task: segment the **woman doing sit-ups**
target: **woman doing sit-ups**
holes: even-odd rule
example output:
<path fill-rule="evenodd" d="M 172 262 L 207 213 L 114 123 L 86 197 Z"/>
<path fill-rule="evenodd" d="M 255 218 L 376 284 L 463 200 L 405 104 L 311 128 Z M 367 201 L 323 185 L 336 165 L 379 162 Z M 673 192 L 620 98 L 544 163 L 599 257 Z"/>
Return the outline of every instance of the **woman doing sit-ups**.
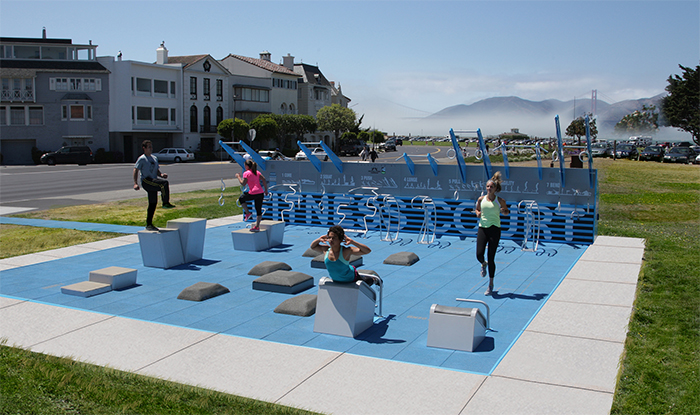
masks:
<path fill-rule="evenodd" d="M 353 282 L 362 280 L 369 285 L 376 284 L 380 285 L 381 281 L 378 277 L 366 275 L 360 275 L 355 268 L 350 263 L 350 259 L 352 255 L 365 255 L 370 253 L 371 249 L 366 245 L 356 241 L 348 237 L 341 226 L 335 225 L 328 230 L 327 234 L 320 237 L 312 242 L 310 248 L 319 252 L 325 253 L 324 262 L 330 277 L 334 282 Z"/>

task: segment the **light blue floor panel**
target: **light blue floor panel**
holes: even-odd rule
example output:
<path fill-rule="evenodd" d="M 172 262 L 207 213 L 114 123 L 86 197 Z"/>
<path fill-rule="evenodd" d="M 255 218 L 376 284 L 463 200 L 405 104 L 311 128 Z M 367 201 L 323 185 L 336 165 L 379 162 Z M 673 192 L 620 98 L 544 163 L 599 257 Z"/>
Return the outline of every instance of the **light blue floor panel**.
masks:
<path fill-rule="evenodd" d="M 377 318 L 374 325 L 355 339 L 312 332 L 314 317 L 299 317 L 273 313 L 274 308 L 292 295 L 252 290 L 252 282 L 256 277 L 247 274 L 253 266 L 264 261 L 286 261 L 294 270 L 314 277 L 315 285 L 302 294 L 316 294 L 318 281 L 326 274 L 325 270 L 310 268 L 311 258 L 301 256 L 312 241 L 324 232 L 325 228 L 302 226 L 287 226 L 283 245 L 264 252 L 234 251 L 230 232 L 242 228 L 243 223 L 207 229 L 203 260 L 166 270 L 143 266 L 139 244 L 134 244 L 3 271 L 0 275 L 0 294 L 25 299 L 137 319 L 250 338 L 489 375 L 585 250 L 586 246 L 561 244 L 541 244 L 537 253 L 521 251 L 519 245 L 512 241 L 502 241 L 496 259 L 497 271 L 495 283 L 498 292 L 490 297 L 483 296 L 489 279 L 480 277 L 480 266 L 475 260 L 475 239 L 443 236 L 430 245 L 418 244 L 416 235 L 402 233 L 396 242 L 381 241 L 378 232 L 370 232 L 365 239 L 352 231 L 348 234 L 373 248 L 359 268 L 375 270 L 385 281 L 383 311 L 385 318 Z M 426 347 L 430 305 L 436 303 L 450 306 L 473 307 L 468 303 L 458 302 L 455 298 L 468 298 L 485 301 L 491 309 L 491 331 L 476 351 L 472 353 Z M 62 294 L 59 287 L 87 280 L 90 271 L 113 265 L 138 269 L 137 286 L 86 298 Z M 177 295 L 185 288 L 197 282 L 219 283 L 229 289 L 230 293 L 201 302 L 178 300 Z M 383 264 L 386 257 L 400 251 L 415 252 L 421 260 L 409 268 Z"/>

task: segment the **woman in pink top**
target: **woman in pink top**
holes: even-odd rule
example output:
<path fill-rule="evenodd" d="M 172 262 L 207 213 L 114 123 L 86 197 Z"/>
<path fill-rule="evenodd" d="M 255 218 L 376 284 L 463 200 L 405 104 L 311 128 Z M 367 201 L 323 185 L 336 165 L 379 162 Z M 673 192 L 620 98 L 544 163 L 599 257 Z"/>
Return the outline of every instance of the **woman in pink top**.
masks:
<path fill-rule="evenodd" d="M 249 191 L 245 192 L 238 198 L 245 213 L 244 220 L 248 221 L 252 216 L 247 203 L 249 201 L 254 201 L 256 212 L 256 224 L 251 229 L 252 232 L 257 232 L 262 218 L 262 207 L 264 196 L 267 192 L 267 185 L 265 177 L 261 173 L 257 171 L 257 164 L 250 159 L 245 161 L 245 171 L 242 178 L 240 174 L 236 173 L 236 177 L 242 186 L 248 185 Z"/>

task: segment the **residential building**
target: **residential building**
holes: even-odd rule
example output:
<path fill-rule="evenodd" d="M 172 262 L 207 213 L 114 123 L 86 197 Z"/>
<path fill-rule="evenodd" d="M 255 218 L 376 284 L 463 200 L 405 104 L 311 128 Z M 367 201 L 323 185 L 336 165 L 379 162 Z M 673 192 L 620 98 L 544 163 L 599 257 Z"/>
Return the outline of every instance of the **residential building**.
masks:
<path fill-rule="evenodd" d="M 230 118 L 239 118 L 249 123 L 259 115 L 264 114 L 298 114 L 297 94 L 298 76 L 293 70 L 293 57 L 289 54 L 284 57 L 284 65 L 276 64 L 271 61 L 271 54 L 265 51 L 260 54 L 260 59 L 231 54 L 220 61 L 231 74 L 231 84 L 234 93 L 231 95 L 232 111 Z"/>
<path fill-rule="evenodd" d="M 141 143 L 147 139 L 152 141 L 154 152 L 167 147 L 182 147 L 195 151 L 197 143 L 185 142 L 183 135 L 183 64 L 179 63 L 161 64 L 122 60 L 121 54 L 117 57 L 99 57 L 98 61 L 110 71 L 110 90 L 109 125 L 110 149 L 124 153 L 125 162 L 135 161 L 141 154 Z M 168 52 L 162 43 L 156 52 L 159 57 Z"/>
<path fill-rule="evenodd" d="M 318 111 L 322 108 L 336 103 L 346 108 L 351 100 L 344 96 L 339 85 L 337 89 L 334 82 L 329 82 L 317 66 L 301 63 L 299 64 L 294 64 L 294 70 L 299 76 L 298 97 L 299 109 L 299 113 L 313 116 L 315 118 Z M 305 135 L 305 140 L 310 142 L 323 141 L 329 145 L 334 146 L 334 134 L 331 132 L 318 131 L 315 133 Z"/>
<path fill-rule="evenodd" d="M 47 38 L 45 29 L 41 38 L 0 37 L 0 150 L 3 164 L 32 164 L 32 148 L 36 147 L 40 151 L 54 151 L 65 145 L 87 145 L 95 152 L 99 147 L 109 151 L 109 71 L 97 61 L 96 54 L 97 45 L 93 45 L 91 40 L 88 44 L 74 44 L 71 39 Z"/>
<path fill-rule="evenodd" d="M 213 152 L 220 137 L 217 134 L 217 126 L 229 113 L 229 83 L 230 73 L 221 63 L 208 54 L 183 56 L 168 56 L 167 49 L 158 55 L 157 64 L 163 65 L 179 63 L 183 65 L 183 143 L 183 147 L 189 148 L 191 147 L 203 152 Z"/>

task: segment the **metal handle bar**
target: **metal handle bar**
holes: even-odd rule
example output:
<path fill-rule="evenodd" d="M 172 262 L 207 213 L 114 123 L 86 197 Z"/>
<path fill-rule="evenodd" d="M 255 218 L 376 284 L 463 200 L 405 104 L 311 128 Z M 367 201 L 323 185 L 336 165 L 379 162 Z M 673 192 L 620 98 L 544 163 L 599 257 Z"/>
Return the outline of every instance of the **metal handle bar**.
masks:
<path fill-rule="evenodd" d="M 489 330 L 493 331 L 493 330 L 490 326 L 490 309 L 487 303 L 484 302 L 479 300 L 468 299 L 456 298 L 457 301 L 468 302 L 476 303 L 481 304 L 485 306 L 487 311 L 487 317 L 486 315 L 487 321 L 487 330 Z"/>

